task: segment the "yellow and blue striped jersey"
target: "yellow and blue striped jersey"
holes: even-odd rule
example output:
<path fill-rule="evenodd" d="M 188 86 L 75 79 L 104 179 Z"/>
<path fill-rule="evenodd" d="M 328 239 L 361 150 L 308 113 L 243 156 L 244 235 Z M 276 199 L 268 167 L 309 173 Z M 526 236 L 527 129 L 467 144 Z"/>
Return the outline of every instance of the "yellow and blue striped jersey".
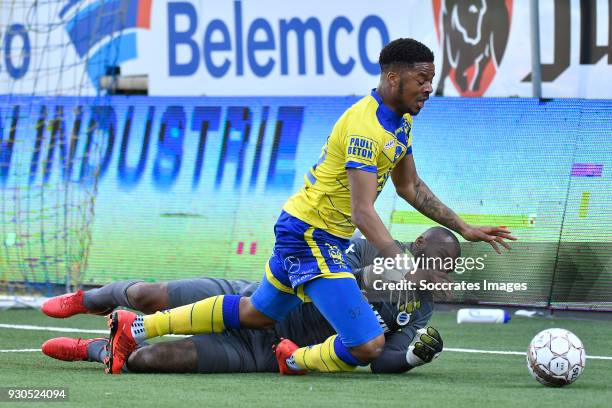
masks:
<path fill-rule="evenodd" d="M 372 90 L 371 94 L 361 99 L 345 111 L 335 124 L 331 133 L 328 137 L 318 161 L 305 175 L 305 185 L 287 201 L 283 208 L 286 212 L 315 227 L 326 231 L 334 235 L 347 238 L 351 237 L 355 229 L 351 219 L 350 194 L 347 171 L 349 167 L 377 174 L 379 194 L 393 169 L 404 156 L 412 153 L 412 118 L 408 113 L 403 116 L 397 114 L 384 104 L 376 91 Z"/>

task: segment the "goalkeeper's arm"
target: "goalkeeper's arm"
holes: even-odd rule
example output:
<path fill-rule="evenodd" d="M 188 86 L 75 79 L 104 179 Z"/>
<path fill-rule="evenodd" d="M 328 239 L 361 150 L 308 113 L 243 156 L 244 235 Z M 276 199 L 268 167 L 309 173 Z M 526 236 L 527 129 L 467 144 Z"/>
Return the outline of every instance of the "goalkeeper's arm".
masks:
<path fill-rule="evenodd" d="M 403 373 L 413 368 L 430 362 L 442 352 L 443 344 L 440 334 L 432 327 L 425 327 L 432 313 L 428 313 L 416 322 L 403 328 L 399 331 L 391 333 L 386 336 L 384 349 L 380 356 L 370 364 L 370 368 L 373 373 Z"/>

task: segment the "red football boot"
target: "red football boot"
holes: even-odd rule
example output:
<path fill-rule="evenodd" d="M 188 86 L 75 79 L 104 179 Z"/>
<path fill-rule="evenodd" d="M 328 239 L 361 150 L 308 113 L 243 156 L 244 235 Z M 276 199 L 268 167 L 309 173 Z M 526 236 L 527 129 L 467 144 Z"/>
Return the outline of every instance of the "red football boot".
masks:
<path fill-rule="evenodd" d="M 108 349 L 108 356 L 105 362 L 107 367 L 105 372 L 109 374 L 120 374 L 122 368 L 126 362 L 129 356 L 138 346 L 132 335 L 131 328 L 132 324 L 137 316 L 136 314 L 125 310 L 119 310 L 112 313 L 108 316 L 108 324 L 111 330 L 110 335 Z"/>
<path fill-rule="evenodd" d="M 299 348 L 295 343 L 288 339 L 281 338 L 281 340 L 278 344 L 273 346 L 273 348 L 278 363 L 279 369 L 281 375 L 304 375 L 308 372 L 305 370 L 297 370 L 290 368 L 287 364 L 286 360 L 290 358 L 295 351 Z"/>
<path fill-rule="evenodd" d="M 102 340 L 107 342 L 107 339 L 102 338 L 86 339 L 62 337 L 54 338 L 47 341 L 41 347 L 44 354 L 55 359 L 66 361 L 88 361 L 87 346 L 93 342 Z"/>
<path fill-rule="evenodd" d="M 76 292 L 54 297 L 44 302 L 41 308 L 42 312 L 51 317 L 58 318 L 66 318 L 78 314 L 93 314 L 104 315 L 108 314 L 108 311 L 104 311 L 100 312 L 92 311 L 86 308 L 83 302 L 84 291 L 79 290 Z"/>

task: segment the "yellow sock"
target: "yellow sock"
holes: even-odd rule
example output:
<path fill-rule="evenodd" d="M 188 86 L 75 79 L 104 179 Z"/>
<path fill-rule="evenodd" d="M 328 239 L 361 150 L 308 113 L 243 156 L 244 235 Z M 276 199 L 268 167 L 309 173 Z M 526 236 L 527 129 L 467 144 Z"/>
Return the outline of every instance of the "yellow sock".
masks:
<path fill-rule="evenodd" d="M 337 335 L 334 335 L 325 340 L 324 342 L 313 346 L 303 347 L 295 351 L 292 356 L 296 365 L 303 369 L 311 371 L 326 372 L 343 372 L 352 371 L 357 367 L 347 363 L 340 358 L 335 350 L 335 346 Z"/>
<path fill-rule="evenodd" d="M 146 315 L 143 319 L 144 329 L 146 338 L 158 337 L 167 334 L 184 334 L 217 333 L 222 332 L 226 329 L 224 321 L 223 310 L 224 295 L 220 295 L 202 300 L 195 303 L 156 313 L 152 315 Z"/>

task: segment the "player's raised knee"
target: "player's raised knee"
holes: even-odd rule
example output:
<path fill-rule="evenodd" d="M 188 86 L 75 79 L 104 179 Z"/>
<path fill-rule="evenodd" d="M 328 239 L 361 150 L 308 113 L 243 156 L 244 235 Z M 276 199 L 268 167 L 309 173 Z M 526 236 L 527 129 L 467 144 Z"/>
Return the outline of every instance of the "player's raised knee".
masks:
<path fill-rule="evenodd" d="M 375 338 L 359 346 L 351 348 L 350 351 L 357 359 L 365 363 L 368 363 L 374 360 L 382 353 L 385 343 L 385 338 L 383 333 Z"/>
<path fill-rule="evenodd" d="M 276 321 L 257 310 L 252 303 L 250 297 L 244 297 L 240 299 L 239 310 L 240 323 L 242 328 L 267 329 L 274 328 Z"/>
<path fill-rule="evenodd" d="M 139 282 L 129 287 L 126 292 L 128 300 L 134 309 L 147 313 L 153 313 L 169 307 L 168 303 L 167 284 L 163 283 L 151 283 Z"/>

